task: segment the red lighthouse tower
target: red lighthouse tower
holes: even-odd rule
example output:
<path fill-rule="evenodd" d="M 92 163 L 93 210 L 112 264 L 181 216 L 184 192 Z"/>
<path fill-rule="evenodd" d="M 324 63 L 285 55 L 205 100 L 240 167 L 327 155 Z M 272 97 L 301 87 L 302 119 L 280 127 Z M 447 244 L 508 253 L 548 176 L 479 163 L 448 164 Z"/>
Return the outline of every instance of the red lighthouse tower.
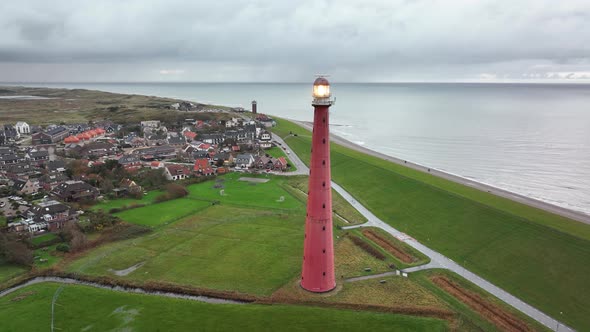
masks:
<path fill-rule="evenodd" d="M 301 281 L 301 286 L 305 289 L 312 292 L 326 292 L 335 288 L 334 258 L 333 245 L 332 211 L 329 130 L 329 108 L 332 104 L 329 82 L 324 77 L 320 77 L 315 80 L 313 87 L 313 96 L 314 116 L 309 181 L 309 186 L 305 232 L 303 263 Z"/>

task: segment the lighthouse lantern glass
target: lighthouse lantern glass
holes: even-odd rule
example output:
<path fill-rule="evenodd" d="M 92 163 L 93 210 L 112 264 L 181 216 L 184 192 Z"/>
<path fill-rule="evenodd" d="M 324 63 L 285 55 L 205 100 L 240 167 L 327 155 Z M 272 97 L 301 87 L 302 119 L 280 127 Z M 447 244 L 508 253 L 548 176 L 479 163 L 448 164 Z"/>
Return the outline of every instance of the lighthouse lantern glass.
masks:
<path fill-rule="evenodd" d="M 330 89 L 329 85 L 314 85 L 313 88 L 313 97 L 318 98 L 326 98 L 330 97 Z"/>

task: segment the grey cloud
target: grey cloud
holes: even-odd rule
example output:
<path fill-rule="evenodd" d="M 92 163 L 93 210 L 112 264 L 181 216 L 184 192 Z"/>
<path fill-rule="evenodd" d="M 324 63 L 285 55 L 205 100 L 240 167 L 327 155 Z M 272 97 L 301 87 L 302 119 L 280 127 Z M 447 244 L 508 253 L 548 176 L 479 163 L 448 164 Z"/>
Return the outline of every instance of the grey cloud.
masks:
<path fill-rule="evenodd" d="M 587 70 L 590 54 L 590 3 L 583 0 L 560 2 L 541 0 L 501 2 L 493 1 L 407 1 L 375 0 L 365 1 L 335 0 L 275 1 L 268 0 L 248 1 L 113 1 L 62 1 L 20 1 L 0 5 L 0 61 L 7 70 L 0 73 L 0 80 L 9 80 L 17 74 L 16 66 L 25 71 L 28 64 L 40 69 L 39 80 L 53 66 L 74 74 L 74 70 L 103 70 L 114 64 L 131 74 L 155 78 L 161 69 L 171 68 L 182 69 L 188 79 L 208 66 L 221 66 L 238 76 L 235 80 L 263 79 L 262 74 L 290 73 L 289 79 L 296 80 L 299 73 L 327 70 L 344 74 L 346 80 L 366 79 L 373 80 L 419 77 L 444 80 L 449 78 L 476 77 L 493 69 L 500 76 L 520 76 L 538 63 L 548 62 L 557 67 L 571 63 L 582 63 L 580 70 Z"/>

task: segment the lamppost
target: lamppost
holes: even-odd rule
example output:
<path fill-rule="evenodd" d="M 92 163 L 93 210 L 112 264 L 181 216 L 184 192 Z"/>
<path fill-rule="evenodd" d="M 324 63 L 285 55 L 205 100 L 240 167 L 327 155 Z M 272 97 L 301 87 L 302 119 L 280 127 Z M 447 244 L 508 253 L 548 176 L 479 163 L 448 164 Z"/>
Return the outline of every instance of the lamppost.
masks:
<path fill-rule="evenodd" d="M 333 102 L 331 98 L 330 85 L 326 78 L 320 77 L 315 80 L 312 90 L 314 113 L 309 181 L 309 186 L 305 229 L 304 250 L 301 280 L 301 287 L 309 291 L 319 293 L 329 291 L 335 288 L 334 260 L 332 214 L 329 130 L 329 108 Z"/>

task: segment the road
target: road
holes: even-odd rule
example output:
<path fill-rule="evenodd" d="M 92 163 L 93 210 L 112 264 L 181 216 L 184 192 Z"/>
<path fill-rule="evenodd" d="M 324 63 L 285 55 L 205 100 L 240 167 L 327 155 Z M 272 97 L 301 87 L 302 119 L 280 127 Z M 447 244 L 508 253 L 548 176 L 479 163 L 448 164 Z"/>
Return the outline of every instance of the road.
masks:
<path fill-rule="evenodd" d="M 429 173 L 439 177 L 499 196 L 527 205 L 537 208 L 568 218 L 584 223 L 590 224 L 590 215 L 581 212 L 568 209 L 512 192 L 478 182 L 452 174 L 425 166 L 383 154 L 358 145 L 351 142 L 336 135 L 331 134 L 329 139 L 333 142 L 354 150 L 385 160 L 411 168 L 420 171 Z M 308 122 L 289 120 L 309 130 L 312 130 L 312 124 Z"/>
<path fill-rule="evenodd" d="M 495 296 L 550 329 L 557 331 L 576 331 L 571 328 L 531 306 L 507 292 L 466 269 L 440 253 L 427 247 L 410 236 L 394 228 L 377 217 L 370 211 L 356 200 L 353 196 L 332 180 L 331 184 L 333 189 L 337 192 L 368 220 L 365 224 L 343 227 L 343 229 L 350 229 L 364 227 L 376 227 L 383 230 L 421 252 L 430 258 L 431 262 L 425 265 L 409 268 L 401 271 L 408 273 L 426 269 L 437 268 L 447 269 L 454 272 Z M 309 169 L 282 139 L 273 134 L 273 138 L 290 152 L 289 159 L 297 166 L 297 174 L 308 174 Z M 288 173 L 279 173 L 279 175 L 285 175 Z"/>

